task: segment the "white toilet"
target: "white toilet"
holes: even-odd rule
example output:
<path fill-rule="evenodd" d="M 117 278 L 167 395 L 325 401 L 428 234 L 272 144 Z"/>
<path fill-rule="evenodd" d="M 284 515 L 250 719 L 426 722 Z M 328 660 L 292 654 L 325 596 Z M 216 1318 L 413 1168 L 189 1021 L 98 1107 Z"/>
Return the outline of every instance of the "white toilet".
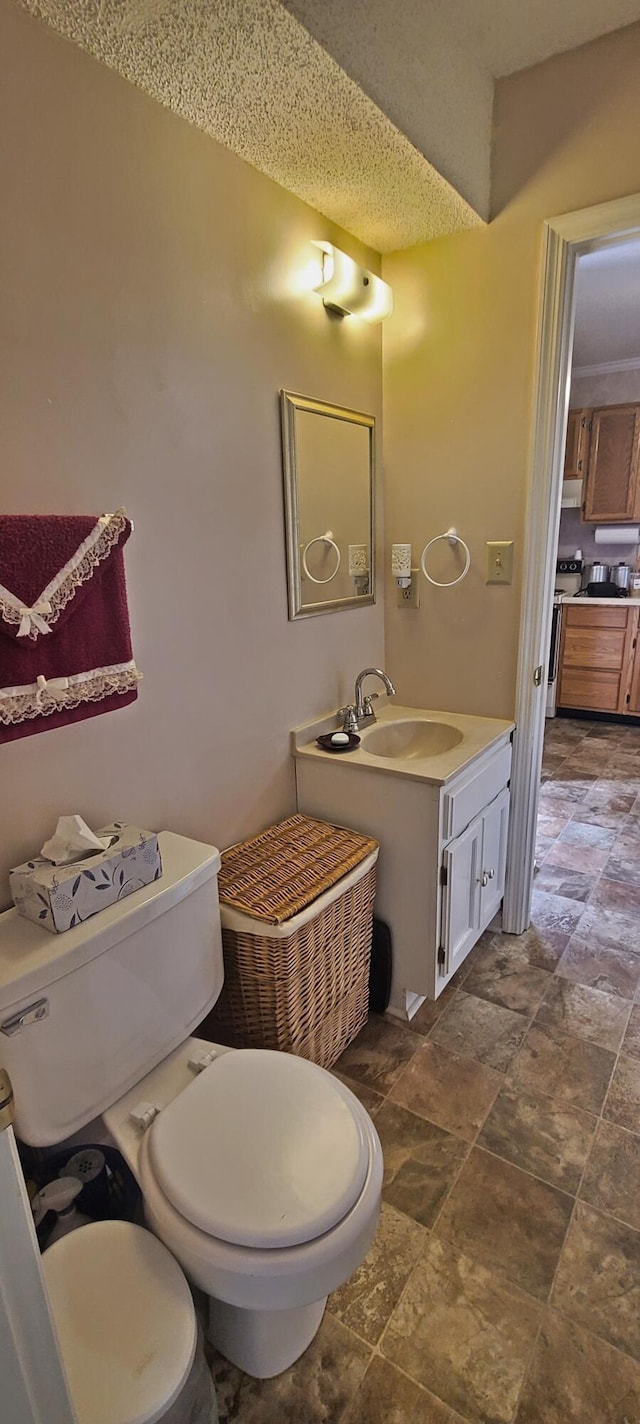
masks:
<path fill-rule="evenodd" d="M 221 860 L 216 849 L 166 832 L 160 835 L 163 877 L 59 937 L 10 911 L 0 916 L 0 1025 L 3 1059 L 14 1084 L 17 1135 L 35 1147 L 61 1143 L 100 1115 L 140 1184 L 148 1224 L 210 1300 L 209 1338 L 230 1361 L 261 1379 L 280 1373 L 304 1352 L 320 1325 L 327 1296 L 357 1269 L 373 1241 L 379 1209 L 383 1168 L 380 1142 L 370 1117 L 350 1091 L 323 1069 L 291 1055 L 259 1050 L 229 1050 L 189 1036 L 216 1001 L 224 979 L 216 877 Z"/>

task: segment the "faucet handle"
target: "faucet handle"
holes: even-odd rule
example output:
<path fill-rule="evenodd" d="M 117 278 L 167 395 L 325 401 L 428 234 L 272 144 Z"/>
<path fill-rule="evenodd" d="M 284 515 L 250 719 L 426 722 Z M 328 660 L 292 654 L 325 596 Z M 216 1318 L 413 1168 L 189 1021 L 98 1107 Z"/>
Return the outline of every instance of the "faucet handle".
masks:
<path fill-rule="evenodd" d="M 337 714 L 343 721 L 343 730 L 347 733 L 357 733 L 358 725 L 355 705 L 349 704 L 340 709 Z"/>

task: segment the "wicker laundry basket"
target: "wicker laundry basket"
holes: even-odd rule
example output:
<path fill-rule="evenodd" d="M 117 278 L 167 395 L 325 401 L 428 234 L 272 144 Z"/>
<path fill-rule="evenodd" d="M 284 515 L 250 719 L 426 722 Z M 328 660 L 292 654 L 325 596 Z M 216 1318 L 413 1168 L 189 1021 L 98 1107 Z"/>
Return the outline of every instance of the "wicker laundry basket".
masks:
<path fill-rule="evenodd" d="M 373 908 L 378 842 L 349 830 L 296 815 L 242 844 L 223 852 L 219 881 L 225 978 L 221 996 L 199 1032 L 235 1046 L 280 1049 L 309 1059 L 329 1068 L 366 1022 Z"/>

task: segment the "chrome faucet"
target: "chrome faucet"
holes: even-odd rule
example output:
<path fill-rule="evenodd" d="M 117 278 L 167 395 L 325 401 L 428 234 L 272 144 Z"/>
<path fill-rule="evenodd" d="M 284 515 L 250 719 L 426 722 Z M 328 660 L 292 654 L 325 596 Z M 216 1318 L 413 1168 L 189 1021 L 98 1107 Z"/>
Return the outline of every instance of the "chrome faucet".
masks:
<path fill-rule="evenodd" d="M 376 668 L 366 668 L 358 674 L 355 684 L 355 702 L 342 709 L 340 714 L 344 717 L 343 727 L 346 732 L 357 732 L 363 722 L 370 724 L 376 721 L 376 717 L 372 704 L 375 699 L 382 694 L 378 693 L 363 695 L 362 686 L 365 678 L 372 675 L 380 679 L 384 686 L 387 696 L 395 696 L 395 687 L 384 671 Z"/>

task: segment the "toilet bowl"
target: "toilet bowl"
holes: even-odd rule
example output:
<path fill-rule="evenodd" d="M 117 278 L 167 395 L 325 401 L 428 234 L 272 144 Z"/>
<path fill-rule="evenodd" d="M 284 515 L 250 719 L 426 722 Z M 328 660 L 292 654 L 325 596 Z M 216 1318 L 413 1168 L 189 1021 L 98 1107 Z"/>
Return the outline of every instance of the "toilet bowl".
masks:
<path fill-rule="evenodd" d="M 200 1350 L 196 1358 L 198 1333 L 194 1305 L 184 1275 L 168 1250 L 149 1232 L 133 1224 L 116 1221 L 93 1222 L 59 1240 L 43 1254 L 43 1274 L 68 1385 L 78 1424 L 173 1424 L 212 1424 L 217 1415 L 212 1383 Z"/>
<path fill-rule="evenodd" d="M 125 1156 L 141 1187 L 146 1222 L 175 1255 L 188 1277 L 209 1296 L 209 1338 L 218 1350 L 247 1373 L 262 1379 L 280 1373 L 298 1358 L 318 1330 L 328 1294 L 351 1276 L 366 1255 L 376 1231 L 384 1166 L 379 1140 L 371 1119 L 352 1093 L 322 1068 L 287 1054 L 263 1050 L 232 1050 L 192 1038 L 104 1115 L 111 1136 Z M 141 1104 L 157 1109 L 146 1131 L 135 1125 Z M 196 1065 L 215 1054 L 213 1060 L 198 1074 Z"/>
<path fill-rule="evenodd" d="M 284 1053 L 218 1047 L 193 1036 L 221 992 L 223 969 L 217 880 L 220 858 L 216 848 L 161 832 L 162 877 L 57 937 L 11 910 L 0 915 L 0 1025 L 5 1063 L 15 1087 L 17 1135 L 32 1146 L 58 1145 L 82 1131 L 101 1114 L 111 1139 L 124 1155 L 141 1188 L 146 1222 L 179 1261 L 189 1279 L 209 1295 L 209 1338 L 231 1362 L 259 1378 L 281 1373 L 303 1352 L 319 1327 L 327 1295 L 358 1269 L 374 1237 L 381 1195 L 382 1153 L 375 1127 L 362 1105 L 338 1079 L 316 1065 Z"/>

